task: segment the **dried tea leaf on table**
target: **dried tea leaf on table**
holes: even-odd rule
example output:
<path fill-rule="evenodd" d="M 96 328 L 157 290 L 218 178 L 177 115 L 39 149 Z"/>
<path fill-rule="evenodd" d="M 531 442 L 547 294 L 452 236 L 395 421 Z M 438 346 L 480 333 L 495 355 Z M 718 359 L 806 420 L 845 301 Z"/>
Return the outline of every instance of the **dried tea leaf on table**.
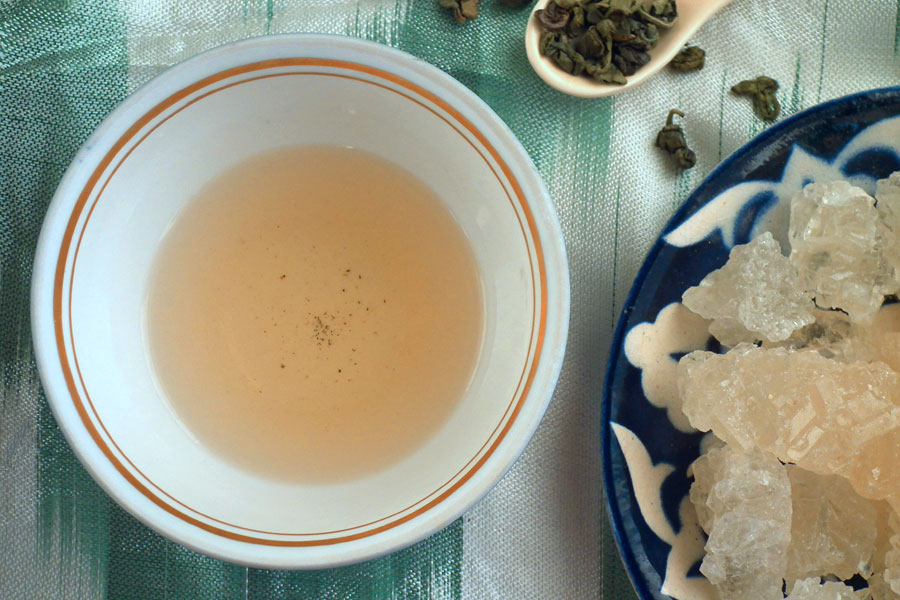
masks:
<path fill-rule="evenodd" d="M 693 167 L 696 161 L 695 154 L 688 146 L 681 126 L 674 123 L 672 118 L 676 115 L 684 118 L 684 113 L 676 109 L 671 109 L 667 118 L 666 124 L 658 134 L 656 140 L 656 146 L 664 150 L 670 155 L 677 166 L 684 169 Z"/>
<path fill-rule="evenodd" d="M 478 17 L 478 5 L 481 0 L 439 0 L 439 6 L 451 11 L 454 17 L 458 23 L 462 24 L 469 20 L 473 20 Z"/>
<path fill-rule="evenodd" d="M 780 112 L 780 105 L 775 94 L 779 86 L 778 82 L 768 77 L 762 76 L 755 79 L 742 81 L 731 88 L 732 92 L 738 95 L 743 95 L 750 96 L 753 101 L 754 112 L 763 120 L 775 120 L 778 116 Z"/>
<path fill-rule="evenodd" d="M 674 70 L 684 72 L 699 70 L 703 68 L 705 63 L 705 51 L 697 46 L 686 46 L 675 56 L 669 64 L 669 67 Z"/>

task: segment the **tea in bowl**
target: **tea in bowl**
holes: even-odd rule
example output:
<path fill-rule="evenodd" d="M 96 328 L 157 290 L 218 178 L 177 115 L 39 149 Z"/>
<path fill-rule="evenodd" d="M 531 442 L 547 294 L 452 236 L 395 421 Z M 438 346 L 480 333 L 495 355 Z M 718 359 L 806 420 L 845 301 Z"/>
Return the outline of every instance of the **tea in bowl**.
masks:
<path fill-rule="evenodd" d="M 140 89 L 107 118 L 76 156 L 51 204 L 38 245 L 32 292 L 33 332 L 41 378 L 58 422 L 85 467 L 124 508 L 164 535 L 208 555 L 243 564 L 275 568 L 321 568 L 365 560 L 406 546 L 444 527 L 483 496 L 503 475 L 527 444 L 548 403 L 562 362 L 569 308 L 568 274 L 562 238 L 551 201 L 526 152 L 496 115 L 472 93 L 440 71 L 389 47 L 343 37 L 303 35 L 260 38 L 223 46 L 176 66 Z"/>

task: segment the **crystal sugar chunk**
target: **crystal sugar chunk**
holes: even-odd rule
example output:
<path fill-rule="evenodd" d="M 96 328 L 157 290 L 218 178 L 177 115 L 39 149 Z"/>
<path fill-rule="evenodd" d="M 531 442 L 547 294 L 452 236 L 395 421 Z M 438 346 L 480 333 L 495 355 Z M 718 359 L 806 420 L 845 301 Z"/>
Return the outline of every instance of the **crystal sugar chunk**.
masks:
<path fill-rule="evenodd" d="M 826 184 L 810 184 L 794 197 L 791 206 L 789 237 L 791 245 L 790 261 L 797 267 L 806 289 L 811 290 L 819 308 L 839 308 L 847 312 L 853 321 L 867 322 L 881 306 L 885 294 L 896 291 L 892 268 L 882 255 L 880 240 L 885 230 L 873 198 L 864 191 L 845 182 L 840 181 Z"/>
<path fill-rule="evenodd" d="M 722 600 L 756 599 L 761 600 L 783 600 L 782 587 L 791 528 L 791 510 L 790 483 L 785 467 L 772 456 L 757 450 L 748 454 L 724 446 L 712 449 L 694 462 L 692 468 L 695 479 L 690 492 L 690 499 L 697 509 L 700 524 L 708 534 L 705 557 L 699 569 L 717 589 Z"/>
<path fill-rule="evenodd" d="M 790 583 L 795 580 L 826 574 L 846 580 L 858 573 L 868 576 L 877 535 L 876 508 L 872 502 L 859 496 L 844 478 L 834 475 L 819 475 L 793 465 L 786 465 L 791 487 L 792 510 L 791 539 L 788 549 L 788 559 L 785 579 Z"/>
<path fill-rule="evenodd" d="M 713 320 L 709 331 L 724 345 L 733 346 L 740 342 L 753 342 L 759 340 L 774 342 L 786 340 L 794 331 L 815 321 L 812 312 L 815 308 L 809 294 L 804 291 L 796 269 L 782 253 L 780 245 L 767 231 L 748 244 L 734 247 L 731 251 L 727 263 L 721 268 L 709 274 L 696 286 L 684 292 L 683 302 L 687 307 L 704 318 Z"/>
<path fill-rule="evenodd" d="M 867 600 L 871 597 L 867 591 L 856 591 L 851 587 L 841 582 L 830 582 L 820 583 L 819 577 L 797 581 L 790 590 L 787 600 Z"/>

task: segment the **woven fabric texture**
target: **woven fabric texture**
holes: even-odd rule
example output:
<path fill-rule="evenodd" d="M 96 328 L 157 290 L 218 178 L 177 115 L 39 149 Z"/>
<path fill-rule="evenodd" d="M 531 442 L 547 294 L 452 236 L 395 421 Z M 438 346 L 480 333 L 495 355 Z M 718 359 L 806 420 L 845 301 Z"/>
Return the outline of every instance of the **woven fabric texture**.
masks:
<path fill-rule="evenodd" d="M 582 100 L 565 96 L 544 85 L 529 68 L 522 44 L 528 13 L 485 0 L 479 19 L 461 26 L 429 0 L 0 0 L 0 599 L 269 599 L 634 599 L 607 522 L 600 480 L 600 402 L 609 342 L 624 299 L 647 250 L 677 206 L 721 160 L 768 126 L 753 115 L 748 101 L 727 92 L 736 81 L 764 74 L 779 80 L 782 118 L 829 98 L 900 82 L 900 4 L 895 0 L 734 0 L 697 33 L 694 41 L 707 50 L 707 67 L 693 74 L 660 73 L 645 84 L 611 99 Z M 57 427 L 38 381 L 29 332 L 29 283 L 36 240 L 46 208 L 71 158 L 93 129 L 129 93 L 171 65 L 222 43 L 254 36 L 291 32 L 324 32 L 362 37 L 403 49 L 445 70 L 485 100 L 518 136 L 545 179 L 558 211 L 566 239 L 572 278 L 572 316 L 567 355 L 555 397 L 530 446 L 509 474 L 483 501 L 451 526 L 417 545 L 387 557 L 351 567 L 318 572 L 275 572 L 239 567 L 201 556 L 155 534 L 113 503 L 79 464 Z M 686 134 L 699 159 L 695 169 L 678 173 L 652 145 L 670 107 L 684 110 Z"/>

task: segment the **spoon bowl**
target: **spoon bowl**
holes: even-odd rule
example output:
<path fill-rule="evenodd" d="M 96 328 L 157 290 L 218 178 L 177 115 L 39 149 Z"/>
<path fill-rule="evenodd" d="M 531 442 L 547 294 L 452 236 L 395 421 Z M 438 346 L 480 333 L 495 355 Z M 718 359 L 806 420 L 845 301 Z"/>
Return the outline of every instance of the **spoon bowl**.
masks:
<path fill-rule="evenodd" d="M 661 31 L 658 45 L 649 52 L 651 60 L 633 75 L 627 78 L 627 82 L 623 85 L 602 83 L 585 76 L 574 76 L 563 71 L 548 58 L 540 53 L 539 47 L 541 29 L 533 13 L 546 7 L 551 0 L 537 0 L 526 28 L 525 39 L 526 53 L 531 64 L 537 74 L 545 83 L 562 92 L 576 97 L 593 98 L 614 95 L 640 84 L 669 63 L 691 37 L 713 14 L 733 0 L 678 0 L 678 18 L 672 28 Z"/>

